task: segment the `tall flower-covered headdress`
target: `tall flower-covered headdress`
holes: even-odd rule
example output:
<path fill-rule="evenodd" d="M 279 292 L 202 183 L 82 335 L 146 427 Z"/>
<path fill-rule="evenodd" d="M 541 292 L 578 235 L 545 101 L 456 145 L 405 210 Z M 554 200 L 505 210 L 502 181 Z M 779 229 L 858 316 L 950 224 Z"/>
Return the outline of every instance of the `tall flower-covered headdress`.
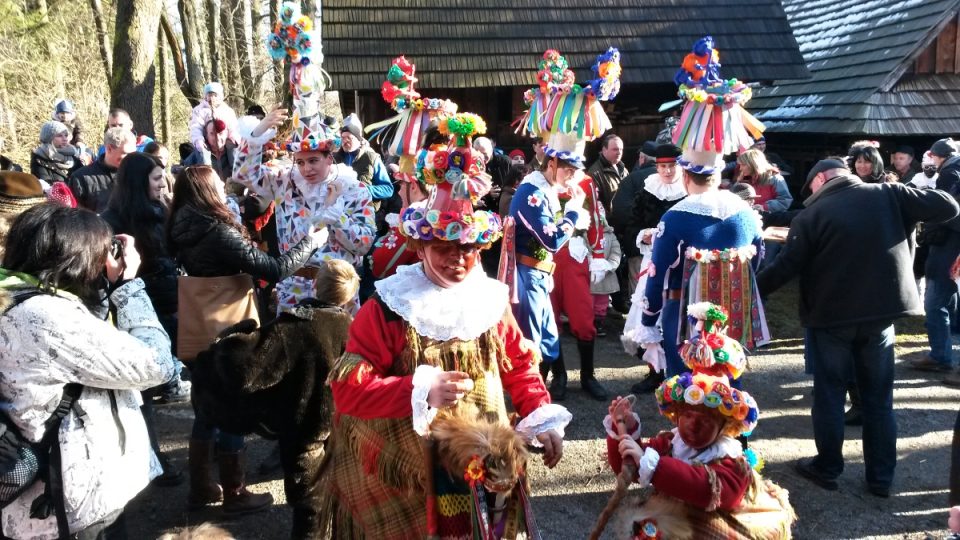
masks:
<path fill-rule="evenodd" d="M 748 393 L 732 387 L 730 381 L 739 377 L 745 368 L 746 360 L 745 352 L 738 342 L 725 334 L 724 326 L 728 316 L 723 308 L 711 303 L 703 302 L 689 305 L 687 311 L 689 317 L 696 321 L 697 334 L 685 342 L 680 351 L 683 361 L 692 372 L 675 376 L 663 382 L 656 391 L 655 396 L 661 413 L 675 424 L 682 407 L 704 407 L 725 418 L 723 433 L 730 436 L 749 435 L 756 426 L 759 412 L 756 402 Z"/>
<path fill-rule="evenodd" d="M 323 56 L 318 30 L 314 29 L 310 16 L 301 13 L 299 2 L 283 2 L 277 22 L 267 40 L 268 51 L 274 60 L 288 62 L 290 87 L 293 100 L 293 110 L 292 117 L 293 131 L 285 146 L 290 151 L 336 151 L 341 143 L 336 129 L 324 123 L 324 115 L 321 109 L 322 97 L 328 85 L 329 76 L 321 67 Z"/>
<path fill-rule="evenodd" d="M 673 81 L 678 85 L 678 95 L 685 101 L 680 118 L 673 130 L 673 142 L 683 150 L 683 155 L 678 161 L 684 168 L 696 173 L 712 174 L 722 166 L 721 155 L 748 149 L 765 129 L 762 123 L 743 108 L 752 96 L 752 89 L 746 84 L 734 78 L 725 80 L 720 77 L 719 53 L 711 36 L 705 36 L 694 44 L 692 52 L 687 54 Z"/>
<path fill-rule="evenodd" d="M 600 136 L 612 126 L 600 102 L 612 99 L 619 93 L 621 68 L 619 51 L 612 47 L 598 57 L 592 69 L 596 78 L 581 86 L 575 83 L 575 76 L 564 57 L 557 50 L 547 50 L 539 62 L 537 75 L 538 87 L 529 90 L 524 93 L 524 101 L 528 108 L 518 121 L 517 131 L 523 134 L 543 139 L 545 143 L 545 154 L 562 159 L 582 169 L 584 143 Z"/>
<path fill-rule="evenodd" d="M 374 137 L 396 123 L 396 128 L 390 142 L 383 147 L 389 154 L 399 156 L 400 176 L 407 181 L 415 181 L 414 161 L 421 148 L 423 136 L 432 121 L 450 116 L 457 113 L 458 105 L 450 100 L 422 97 L 415 88 L 415 84 L 418 80 L 415 76 L 416 66 L 401 55 L 393 60 L 380 91 L 383 98 L 398 115 L 366 127 L 365 132 L 369 133 L 374 132 Z"/>
<path fill-rule="evenodd" d="M 481 210 L 475 212 L 473 205 L 490 190 L 490 175 L 486 173 L 483 157 L 471 147 L 472 137 L 486 132 L 486 125 L 481 117 L 470 113 L 458 113 L 441 119 L 439 125 L 440 132 L 451 137 L 448 146 L 438 145 L 420 151 L 416 159 L 416 180 L 435 187 L 424 205 L 412 205 L 401 216 L 400 232 L 406 237 L 421 241 L 441 240 L 466 244 L 490 245 L 498 239 L 503 231 L 499 216 L 495 213 Z"/>

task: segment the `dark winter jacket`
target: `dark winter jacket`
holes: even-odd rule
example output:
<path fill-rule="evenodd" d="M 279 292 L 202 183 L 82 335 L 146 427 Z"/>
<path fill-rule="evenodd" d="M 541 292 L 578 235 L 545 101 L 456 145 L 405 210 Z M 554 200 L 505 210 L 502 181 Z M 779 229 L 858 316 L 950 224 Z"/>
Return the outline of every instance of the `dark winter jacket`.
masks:
<path fill-rule="evenodd" d="M 168 248 L 176 255 L 176 259 L 190 276 L 205 277 L 228 276 L 244 273 L 252 275 L 254 279 L 260 279 L 270 282 L 277 282 L 291 275 L 305 263 L 314 250 L 313 241 L 310 236 L 305 237 L 286 253 L 278 257 L 272 257 L 256 248 L 249 240 L 244 239 L 236 229 L 190 207 L 184 207 L 171 217 L 172 221 Z"/>
<path fill-rule="evenodd" d="M 106 210 L 114 182 L 116 169 L 108 166 L 104 161 L 104 157 L 100 157 L 90 165 L 79 168 L 69 177 L 67 183 L 78 203 L 79 207 L 87 209 L 99 214 Z"/>
<path fill-rule="evenodd" d="M 31 152 L 30 167 L 30 173 L 39 179 L 51 185 L 56 182 L 64 182 L 66 183 L 71 174 L 81 168 L 82 164 L 79 159 L 72 158 L 67 156 L 59 156 L 63 159 L 52 159 L 46 154 L 48 145 L 42 145 Z"/>
<path fill-rule="evenodd" d="M 671 201 L 663 200 L 648 191 L 641 186 L 636 195 L 632 207 L 630 226 L 627 230 L 622 247 L 626 254 L 628 251 L 625 244 L 630 244 L 630 256 L 639 256 L 640 252 L 636 245 L 637 236 L 643 229 L 656 228 L 665 213 L 683 199 L 676 199 Z"/>
<path fill-rule="evenodd" d="M 344 352 L 351 316 L 341 308 L 327 305 L 314 300 L 306 300 L 289 312 L 282 313 L 276 320 L 258 329 L 248 322 L 235 325 L 223 331 L 220 339 L 191 364 L 194 403 L 212 423 L 231 433 L 244 434 L 254 432 L 272 439 L 292 435 L 301 440 L 325 440 L 330 431 L 333 408 L 332 395 L 326 381 L 333 363 Z"/>
<path fill-rule="evenodd" d="M 897 183 L 867 184 L 852 176 L 842 175 L 830 179 L 827 184 L 805 202 L 807 207 L 793 219 L 787 242 L 781 253 L 757 278 L 761 295 L 769 294 L 796 276 L 800 277 L 800 297 L 799 310 L 802 326 L 810 328 L 828 328 L 875 321 L 883 321 L 923 313 L 912 274 L 913 251 L 910 239 L 918 222 L 940 222 L 956 217 L 960 211 L 956 201 L 946 193 L 935 190 L 920 190 Z"/>
<path fill-rule="evenodd" d="M 609 224 L 614 228 L 619 237 L 626 234 L 626 229 L 632 221 L 632 209 L 637 193 L 643 189 L 645 179 L 650 175 L 656 172 L 656 168 L 653 162 L 645 165 L 637 167 L 624 178 L 612 200 L 611 211 L 607 216 Z M 626 246 L 623 246 L 625 250 L 625 255 L 630 256 L 626 252 Z"/>
<path fill-rule="evenodd" d="M 593 179 L 597 189 L 606 214 L 610 215 L 611 211 L 612 201 L 617 191 L 622 180 L 626 178 L 627 174 L 625 165 L 621 162 L 615 166 L 610 164 L 601 154 L 587 171 L 587 175 Z"/>
<path fill-rule="evenodd" d="M 145 239 L 137 238 L 136 245 L 141 256 L 141 263 L 137 276 L 144 280 L 146 291 L 158 315 L 171 315 L 176 313 L 178 308 L 177 285 L 178 272 L 176 262 L 169 254 L 166 248 L 165 229 L 166 216 L 164 208 L 157 203 L 152 208 L 153 212 L 149 215 L 137 218 L 145 234 L 152 236 L 151 247 L 147 248 Z M 126 234 L 137 237 L 133 225 L 125 222 L 115 209 L 108 209 L 101 216 L 112 228 L 114 234 Z"/>
<path fill-rule="evenodd" d="M 378 168 L 386 168 L 380 157 L 367 143 L 354 152 L 348 153 L 341 149 L 335 155 L 336 162 L 349 166 L 357 173 L 359 181 L 367 187 L 378 209 L 380 202 L 390 199 L 394 192 L 393 184 L 389 179 L 388 175 L 376 175 Z"/>
<path fill-rule="evenodd" d="M 950 280 L 949 269 L 960 254 L 960 217 L 942 223 L 925 223 L 923 229 L 923 244 L 930 247 L 924 268 L 924 275 L 928 279 Z M 940 167 L 936 184 L 936 189 L 945 191 L 960 201 L 960 155 L 952 155 Z"/>

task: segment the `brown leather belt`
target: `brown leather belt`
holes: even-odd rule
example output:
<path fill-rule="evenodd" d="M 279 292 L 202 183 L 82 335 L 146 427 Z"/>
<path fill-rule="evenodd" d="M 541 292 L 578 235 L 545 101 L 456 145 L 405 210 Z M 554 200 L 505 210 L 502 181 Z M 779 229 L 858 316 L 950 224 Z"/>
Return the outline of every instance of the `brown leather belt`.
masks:
<path fill-rule="evenodd" d="M 305 266 L 299 269 L 293 273 L 293 276 L 301 277 L 312 280 L 316 280 L 319 273 L 319 267 Z"/>
<path fill-rule="evenodd" d="M 541 261 L 533 257 L 521 254 L 517 254 L 517 262 L 524 265 L 544 272 L 549 274 L 553 273 L 556 267 L 555 263 L 551 261 Z"/>
<path fill-rule="evenodd" d="M 681 300 L 682 289 L 674 289 L 672 290 L 667 290 L 666 298 L 670 300 Z"/>

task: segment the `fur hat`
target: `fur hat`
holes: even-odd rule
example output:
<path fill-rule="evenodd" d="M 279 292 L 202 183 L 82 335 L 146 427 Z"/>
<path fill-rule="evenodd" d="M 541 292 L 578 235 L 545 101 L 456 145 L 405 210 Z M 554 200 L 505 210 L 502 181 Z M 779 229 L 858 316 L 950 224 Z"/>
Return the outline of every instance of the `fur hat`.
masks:
<path fill-rule="evenodd" d="M 62 133 L 69 134 L 69 130 L 66 125 L 58 121 L 52 120 L 44 123 L 41 128 L 39 137 L 41 144 L 50 144 L 56 136 Z"/>
<path fill-rule="evenodd" d="M 47 200 L 40 182 L 35 176 L 22 172 L 0 171 L 0 215 L 15 216 L 30 208 Z"/>

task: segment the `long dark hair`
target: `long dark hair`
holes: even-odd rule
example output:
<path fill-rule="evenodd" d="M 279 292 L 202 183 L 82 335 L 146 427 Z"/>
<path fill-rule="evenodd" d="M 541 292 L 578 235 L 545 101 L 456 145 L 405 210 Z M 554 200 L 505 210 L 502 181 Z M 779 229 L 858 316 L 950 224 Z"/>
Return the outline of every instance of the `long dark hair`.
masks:
<path fill-rule="evenodd" d="M 234 228 L 245 239 L 249 239 L 249 233 L 236 220 L 234 215 L 222 200 L 215 187 L 215 182 L 221 182 L 220 178 L 211 167 L 204 165 L 187 167 L 178 173 L 174 185 L 173 200 L 167 225 L 167 244 L 171 253 L 176 254 L 176 244 L 171 238 L 172 227 L 178 213 L 183 209 L 188 207 L 201 214 L 210 216 L 219 222 Z"/>
<path fill-rule="evenodd" d="M 157 158 L 142 152 L 135 152 L 124 157 L 119 166 L 108 205 L 108 209 L 117 215 L 124 230 L 114 232 L 125 232 L 134 237 L 137 248 L 145 262 L 166 255 L 165 239 L 158 231 L 162 230 L 162 224 L 167 219 L 168 209 L 164 202 L 152 201 L 149 197 L 149 177 L 153 170 L 162 166 Z M 156 227 L 159 221 L 161 227 Z"/>
<path fill-rule="evenodd" d="M 29 209 L 15 219 L 7 237 L 3 259 L 3 267 L 9 270 L 30 274 L 38 279 L 42 289 L 61 289 L 77 295 L 90 307 L 100 303 L 100 288 L 104 283 L 102 278 L 111 244 L 111 229 L 105 221 L 89 210 L 68 208 L 49 203 L 45 203 Z"/>

